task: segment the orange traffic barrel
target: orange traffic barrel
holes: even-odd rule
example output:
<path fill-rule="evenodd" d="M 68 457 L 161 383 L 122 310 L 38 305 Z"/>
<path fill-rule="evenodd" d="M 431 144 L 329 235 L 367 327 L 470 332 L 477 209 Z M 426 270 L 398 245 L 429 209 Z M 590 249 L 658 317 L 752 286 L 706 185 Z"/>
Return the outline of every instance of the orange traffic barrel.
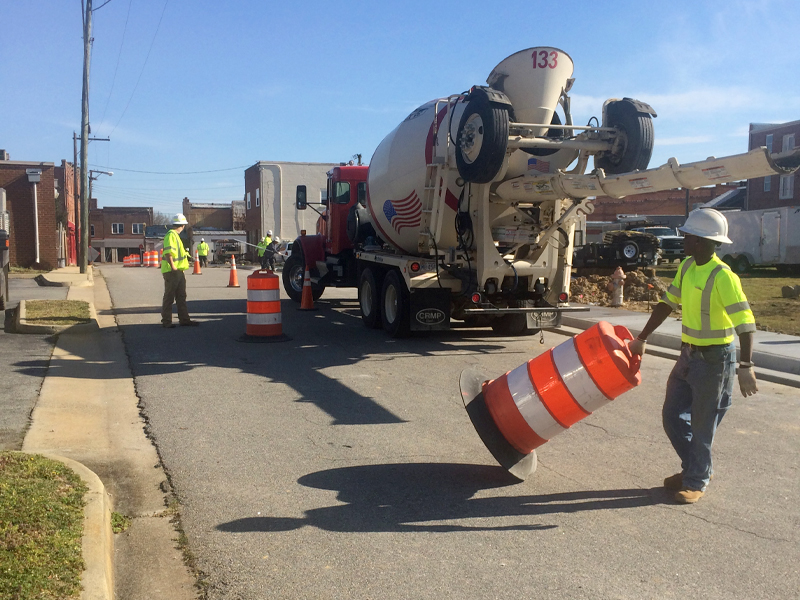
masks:
<path fill-rule="evenodd" d="M 246 332 L 240 341 L 256 341 L 261 342 L 288 341 L 288 337 L 283 335 L 282 326 L 279 277 L 271 271 L 265 270 L 258 270 L 247 277 L 247 305 Z"/>
<path fill-rule="evenodd" d="M 468 413 L 479 435 L 498 462 L 517 478 L 524 479 L 537 468 L 535 449 L 620 395 L 641 384 L 640 357 L 631 353 L 626 342 L 634 338 L 627 328 L 601 321 L 589 329 L 496 379 L 489 381 L 480 373 L 471 368 L 462 372 L 460 382 L 462 396 Z"/>
<path fill-rule="evenodd" d="M 149 260 L 146 266 L 151 267 L 160 267 L 159 261 L 160 263 L 159 258 L 158 251 L 152 250 L 145 254 L 149 256 Z"/>
<path fill-rule="evenodd" d="M 137 267 L 141 266 L 141 259 L 140 255 L 136 254 L 134 254 L 129 256 L 130 260 L 130 265 L 128 266 Z"/>
<path fill-rule="evenodd" d="M 123 259 L 123 263 L 124 267 L 126 267 L 130 266 L 130 263 L 129 256 L 125 256 Z"/>

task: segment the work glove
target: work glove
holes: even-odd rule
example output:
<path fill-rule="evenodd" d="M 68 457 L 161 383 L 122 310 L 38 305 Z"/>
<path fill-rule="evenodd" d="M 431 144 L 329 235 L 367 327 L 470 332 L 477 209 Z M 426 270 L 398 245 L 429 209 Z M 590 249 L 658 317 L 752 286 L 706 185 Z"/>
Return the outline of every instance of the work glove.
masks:
<path fill-rule="evenodd" d="M 753 395 L 758 391 L 756 378 L 754 370 L 752 367 L 739 367 L 738 372 L 738 377 L 741 393 L 745 397 Z"/>
<path fill-rule="evenodd" d="M 637 338 L 629 343 L 628 347 L 632 354 L 641 356 L 645 353 L 646 345 L 646 341 Z"/>

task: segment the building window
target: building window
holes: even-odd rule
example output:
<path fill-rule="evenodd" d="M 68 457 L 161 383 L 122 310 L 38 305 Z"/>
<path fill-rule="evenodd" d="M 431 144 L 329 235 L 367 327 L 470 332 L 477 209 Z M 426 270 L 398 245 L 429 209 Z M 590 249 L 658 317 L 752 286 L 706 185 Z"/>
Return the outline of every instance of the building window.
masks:
<path fill-rule="evenodd" d="M 794 174 L 790 175 L 786 175 L 780 176 L 780 188 L 779 199 L 783 200 L 792 199 L 793 197 L 793 190 Z"/>
<path fill-rule="evenodd" d="M 143 234 L 144 232 L 144 224 L 140 223 L 133 223 L 132 226 L 132 234 L 139 235 Z"/>
<path fill-rule="evenodd" d="M 768 176 L 764 178 L 763 192 L 767 192 L 771 191 L 771 176 Z"/>
<path fill-rule="evenodd" d="M 92 225 L 90 225 L 90 236 L 93 237 L 95 236 L 95 227 L 92 223 Z"/>
<path fill-rule="evenodd" d="M 320 202 L 321 204 L 325 204 L 327 203 L 328 195 L 327 189 L 320 189 Z"/>
<path fill-rule="evenodd" d="M 788 134 L 783 136 L 782 143 L 782 152 L 787 152 L 793 150 L 795 146 L 794 139 L 795 141 L 795 134 Z"/>
<path fill-rule="evenodd" d="M 112 223 L 112 234 L 123 234 L 124 232 L 124 224 L 122 223 Z"/>
<path fill-rule="evenodd" d="M 247 192 L 246 195 L 246 206 L 248 210 L 251 208 L 251 197 L 250 192 Z"/>
<path fill-rule="evenodd" d="M 260 206 L 260 189 L 258 188 L 256 189 L 255 198 L 255 206 L 258 207 Z"/>
<path fill-rule="evenodd" d="M 769 134 L 766 136 L 766 140 L 765 145 L 769 153 L 772 153 L 773 149 L 773 134 Z"/>

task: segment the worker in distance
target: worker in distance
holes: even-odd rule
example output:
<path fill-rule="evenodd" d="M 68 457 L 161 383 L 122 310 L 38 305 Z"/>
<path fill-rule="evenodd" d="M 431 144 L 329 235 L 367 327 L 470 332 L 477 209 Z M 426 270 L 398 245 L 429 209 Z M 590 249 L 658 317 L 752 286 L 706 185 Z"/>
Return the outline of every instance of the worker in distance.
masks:
<path fill-rule="evenodd" d="M 687 258 L 682 261 L 674 279 L 638 337 L 629 346 L 633 354 L 644 355 L 648 336 L 678 307 L 682 305 L 682 320 L 681 353 L 668 379 L 662 415 L 664 429 L 681 461 L 681 471 L 664 479 L 664 487 L 675 491 L 675 501 L 684 504 L 696 503 L 703 496 L 713 474 L 711 448 L 717 428 L 731 404 L 736 368 L 735 333 L 739 338 L 741 347 L 738 372 L 739 387 L 745 398 L 758 392 L 752 359 L 753 335 L 756 329 L 754 317 L 736 274 L 716 256 L 715 251 L 721 243 L 730 243 L 727 220 L 722 213 L 714 209 L 704 208 L 691 212 L 684 226 L 679 228 L 685 235 L 684 247 Z"/>

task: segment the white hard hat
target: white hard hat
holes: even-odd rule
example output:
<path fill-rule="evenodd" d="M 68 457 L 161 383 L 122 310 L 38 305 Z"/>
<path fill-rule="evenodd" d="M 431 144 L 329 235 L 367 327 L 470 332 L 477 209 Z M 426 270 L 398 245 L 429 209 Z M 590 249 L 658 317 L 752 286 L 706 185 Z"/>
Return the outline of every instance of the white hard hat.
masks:
<path fill-rule="evenodd" d="M 199 241 L 204 242 L 204 238 L 200 238 L 202 239 Z"/>
<path fill-rule="evenodd" d="M 678 229 L 684 233 L 711 240 L 720 243 L 733 243 L 728 237 L 728 223 L 726 217 L 718 210 L 711 208 L 703 208 L 692 211 L 689 215 L 684 225 Z"/>
<path fill-rule="evenodd" d="M 188 222 L 184 214 L 180 213 L 178 213 L 173 216 L 172 221 L 171 221 L 173 225 L 184 225 L 188 224 Z"/>
<path fill-rule="evenodd" d="M 267 233 L 267 235 L 271 237 L 273 233 L 272 230 L 268 230 Z"/>

